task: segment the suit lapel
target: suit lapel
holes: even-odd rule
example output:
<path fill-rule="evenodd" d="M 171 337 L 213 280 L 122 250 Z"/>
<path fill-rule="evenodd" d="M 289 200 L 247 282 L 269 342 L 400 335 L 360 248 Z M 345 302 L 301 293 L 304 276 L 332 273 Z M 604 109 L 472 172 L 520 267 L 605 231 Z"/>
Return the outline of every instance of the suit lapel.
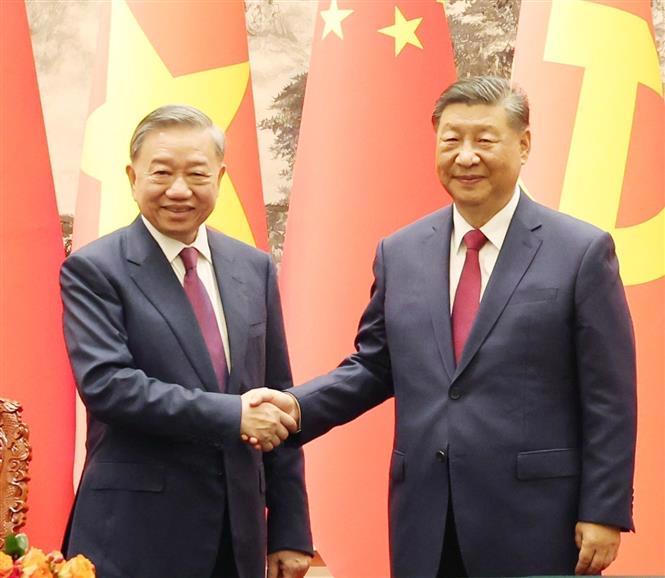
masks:
<path fill-rule="evenodd" d="M 130 263 L 130 275 L 138 287 L 161 314 L 168 324 L 205 387 L 208 391 L 218 391 L 216 376 L 202 335 L 189 301 L 171 266 L 159 246 L 147 230 L 139 217 L 127 230 L 127 259 Z"/>
<path fill-rule="evenodd" d="M 461 374 L 477 352 L 501 314 L 511 296 L 533 260 L 543 241 L 534 232 L 542 225 L 535 214 L 535 203 L 522 193 L 519 203 L 510 225 L 496 263 L 484 293 L 477 316 L 455 372 L 454 379 Z"/>
<path fill-rule="evenodd" d="M 444 367 L 450 379 L 455 371 L 454 353 L 452 346 L 452 340 L 450 316 L 449 281 L 450 240 L 452 228 L 452 206 L 442 210 L 442 218 L 437 226 L 433 226 L 431 234 L 425 239 L 424 245 L 423 274 L 422 278 L 426 280 L 427 301 L 429 301 L 435 337 Z"/>
<path fill-rule="evenodd" d="M 217 281 L 221 296 L 229 340 L 231 367 L 228 386 L 228 393 L 239 393 L 242 388 L 241 378 L 247 344 L 249 321 L 249 304 L 242 272 L 243 263 L 235 259 L 234 245 L 221 235 L 208 229 L 208 236 Z"/>

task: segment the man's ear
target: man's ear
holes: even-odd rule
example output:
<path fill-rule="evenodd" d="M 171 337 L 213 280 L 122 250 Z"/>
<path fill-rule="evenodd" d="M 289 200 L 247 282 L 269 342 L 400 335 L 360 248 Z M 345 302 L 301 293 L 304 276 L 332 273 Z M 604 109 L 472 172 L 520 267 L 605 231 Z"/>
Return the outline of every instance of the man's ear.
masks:
<path fill-rule="evenodd" d="M 134 193 L 134 187 L 136 179 L 136 173 L 134 169 L 131 164 L 127 165 L 125 171 L 129 180 L 131 189 L 132 189 L 132 193 Z"/>
<path fill-rule="evenodd" d="M 222 178 L 226 171 L 226 165 L 222 163 L 218 174 L 217 177 L 217 187 L 219 188 Z"/>
<path fill-rule="evenodd" d="M 530 129 L 526 128 L 523 132 L 520 139 L 520 148 L 521 164 L 524 165 L 527 161 L 530 153 L 531 145 L 531 136 Z"/>

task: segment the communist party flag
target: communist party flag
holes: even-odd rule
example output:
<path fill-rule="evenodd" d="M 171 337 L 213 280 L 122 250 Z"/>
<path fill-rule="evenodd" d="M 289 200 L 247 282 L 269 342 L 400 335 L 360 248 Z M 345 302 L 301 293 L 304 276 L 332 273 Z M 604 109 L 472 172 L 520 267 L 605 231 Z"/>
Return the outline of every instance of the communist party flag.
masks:
<path fill-rule="evenodd" d="M 129 160 L 129 144 L 134 128 L 145 115 L 159 106 L 172 103 L 189 104 L 201 109 L 227 134 L 225 161 L 229 168 L 222 179 L 217 207 L 206 223 L 251 245 L 267 250 L 267 233 L 258 158 L 258 152 L 245 23 L 244 3 L 240 0 L 213 2 L 196 0 L 160 2 L 114 0 L 103 6 L 91 98 L 91 110 L 85 131 L 80 182 L 74 225 L 74 247 L 77 248 L 98 237 L 130 223 L 138 212 L 132 197 L 124 169 Z M 77 435 L 77 469 L 80 471 L 85 419 L 83 409 L 79 404 Z"/>
<path fill-rule="evenodd" d="M 25 530 L 34 544 L 43 549 L 59 549 L 73 496 L 71 476 L 74 444 L 74 385 L 64 345 L 61 321 L 62 311 L 59 294 L 59 267 L 65 257 L 28 25 L 24 2 L 0 2 L 0 76 L 3 80 L 0 95 L 0 265 L 0 397 L 19 401 L 24 408 L 23 419 L 28 424 L 32 456 L 29 467 L 28 516 Z M 0 488 L 0 504 L 12 504 L 4 488 Z M 8 459 L 2 466 L 6 472 L 13 467 Z"/>
<path fill-rule="evenodd" d="M 372 263 L 377 243 L 384 236 L 449 202 L 434 172 L 435 135 L 430 121 L 436 98 L 455 77 L 452 49 L 442 2 L 426 1 L 377 2 L 326 0 L 319 3 L 303 112 L 280 280 L 294 377 L 297 384 L 332 369 L 351 351 L 359 317 L 367 303 L 372 279 Z M 392 401 L 307 446 L 307 477 L 315 545 L 336 578 L 389 576 L 387 514 L 388 466 L 393 432 Z"/>
<path fill-rule="evenodd" d="M 661 79 L 648 0 L 625 0 L 615 1 L 554 0 L 522 3 L 512 78 L 526 90 L 531 101 L 533 149 L 522 176 L 529 193 L 541 202 L 599 226 L 613 234 L 636 333 L 638 380 L 638 435 L 634 511 L 637 534 L 624 534 L 618 560 L 610 568 L 610 573 L 626 575 L 664 575 L 665 569 L 665 430 L 663 423 L 665 369 L 662 350 L 665 339 L 665 289 L 664 132 L 665 120 Z"/>

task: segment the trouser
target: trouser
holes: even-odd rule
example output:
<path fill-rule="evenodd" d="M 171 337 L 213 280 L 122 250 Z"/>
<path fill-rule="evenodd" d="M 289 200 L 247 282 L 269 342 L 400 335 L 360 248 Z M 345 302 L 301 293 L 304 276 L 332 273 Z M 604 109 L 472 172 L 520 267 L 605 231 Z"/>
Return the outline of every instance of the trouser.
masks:
<path fill-rule="evenodd" d="M 225 509 L 224 520 L 221 535 L 219 548 L 215 565 L 211 578 L 238 578 L 238 574 L 235 562 L 233 549 L 231 528 L 228 503 L 225 503 Z"/>
<path fill-rule="evenodd" d="M 453 507 L 452 495 L 449 492 L 448 508 L 442 553 L 437 578 L 466 578 L 467 574 L 462 557 L 457 536 Z"/>

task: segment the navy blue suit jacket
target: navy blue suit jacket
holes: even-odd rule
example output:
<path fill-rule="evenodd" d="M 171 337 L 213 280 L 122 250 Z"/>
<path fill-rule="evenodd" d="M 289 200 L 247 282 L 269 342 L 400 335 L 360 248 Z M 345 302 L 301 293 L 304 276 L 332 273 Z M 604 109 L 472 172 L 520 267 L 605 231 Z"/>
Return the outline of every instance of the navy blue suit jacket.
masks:
<path fill-rule="evenodd" d="M 331 373 L 293 390 L 302 408 L 302 444 L 394 395 L 396 418 L 389 496 L 391 562 L 393 577 L 435 577 L 439 563 L 450 494 L 453 500 L 459 543 L 470 576 L 499 576 L 573 574 L 577 556 L 573 529 L 580 520 L 632 529 L 632 485 L 636 428 L 635 359 L 632 327 L 611 236 L 592 226 L 546 208 L 522 195 L 483 297 L 478 314 L 459 364 L 455 365 L 451 335 L 449 293 L 449 252 L 452 223 L 452 207 L 441 209 L 383 240 L 377 250 L 371 299 L 360 322 L 355 352 Z"/>
<path fill-rule="evenodd" d="M 292 382 L 274 267 L 268 255 L 212 230 L 207 232 L 230 339 L 231 370 L 227 394 L 220 393 L 210 358 L 188 299 L 168 261 L 139 218 L 131 225 L 89 244 L 66 259 L 61 272 L 65 336 L 80 395 L 88 410 L 87 457 L 70 524 L 67 547 L 68 556 L 81 552 L 93 559 L 102 578 L 208 578 L 215 563 L 227 502 L 237 569 L 242 578 L 255 578 L 264 574 L 266 550 L 312 550 L 301 450 L 285 446 L 264 455 L 240 441 L 241 393 L 253 386 L 289 387 Z"/>

